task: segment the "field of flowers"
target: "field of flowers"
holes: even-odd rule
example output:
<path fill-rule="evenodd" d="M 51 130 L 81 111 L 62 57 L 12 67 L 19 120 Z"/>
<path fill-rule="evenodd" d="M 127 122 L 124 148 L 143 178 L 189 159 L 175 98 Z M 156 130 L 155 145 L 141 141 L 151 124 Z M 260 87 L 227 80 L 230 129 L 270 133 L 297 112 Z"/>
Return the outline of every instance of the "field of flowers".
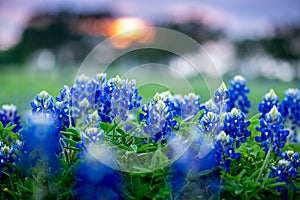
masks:
<path fill-rule="evenodd" d="M 60 95 L 55 98 L 45 91 L 38 93 L 31 102 L 31 111 L 21 119 L 16 105 L 3 105 L 0 111 L 0 199 L 153 199 L 298 199 L 300 194 L 299 154 L 300 150 L 300 92 L 297 88 L 286 90 L 281 101 L 273 88 L 261 98 L 257 114 L 249 116 L 248 112 L 251 107 L 250 90 L 246 85 L 246 79 L 241 76 L 234 76 L 228 84 L 223 83 L 215 92 L 214 97 L 206 102 L 202 102 L 199 94 L 191 93 L 187 95 L 174 94 L 169 91 L 155 94 L 147 104 L 142 104 L 142 98 L 136 86 L 135 80 L 122 79 L 118 76 L 110 77 L 103 73 L 90 77 L 79 75 L 72 87 L 64 86 L 60 91 Z"/>

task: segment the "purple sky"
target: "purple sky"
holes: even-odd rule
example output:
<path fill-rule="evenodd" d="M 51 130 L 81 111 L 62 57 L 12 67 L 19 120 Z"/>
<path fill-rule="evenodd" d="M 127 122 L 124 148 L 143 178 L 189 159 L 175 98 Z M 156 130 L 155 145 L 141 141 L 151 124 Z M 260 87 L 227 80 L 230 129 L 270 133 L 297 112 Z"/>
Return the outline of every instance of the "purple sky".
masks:
<path fill-rule="evenodd" d="M 173 20 L 185 20 L 196 16 L 200 16 L 208 23 L 223 29 L 231 38 L 243 38 L 260 37 L 272 33 L 272 28 L 274 25 L 295 24 L 300 24 L 300 0 L 230 0 L 226 1 L 218 0 L 155 0 L 148 1 L 144 0 L 26 0 L 0 0 L 0 48 L 5 49 L 16 41 L 21 35 L 26 23 L 35 12 L 40 11 L 49 11 L 70 10 L 76 12 L 84 12 L 109 10 L 118 16 L 129 16 L 140 17 L 154 22 L 163 22 Z"/>

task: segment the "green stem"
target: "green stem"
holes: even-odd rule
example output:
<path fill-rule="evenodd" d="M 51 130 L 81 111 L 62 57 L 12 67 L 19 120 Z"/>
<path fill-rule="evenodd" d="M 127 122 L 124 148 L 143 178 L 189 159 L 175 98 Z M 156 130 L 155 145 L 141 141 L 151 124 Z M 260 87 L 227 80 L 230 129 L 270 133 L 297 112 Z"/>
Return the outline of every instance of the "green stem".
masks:
<path fill-rule="evenodd" d="M 222 199 L 221 198 L 222 182 L 223 182 L 223 173 L 222 173 L 220 181 L 220 187 L 218 193 L 218 200 Z"/>
<path fill-rule="evenodd" d="M 288 187 L 288 192 L 289 200 L 293 200 L 294 199 L 293 196 L 293 185 L 291 181 L 290 180 L 289 189 Z"/>
<path fill-rule="evenodd" d="M 262 174 L 262 173 L 265 168 L 267 163 L 268 163 L 270 156 L 272 152 L 272 145 L 269 145 L 269 148 L 265 159 L 263 164 L 261 168 L 258 176 L 257 179 L 259 179 Z"/>

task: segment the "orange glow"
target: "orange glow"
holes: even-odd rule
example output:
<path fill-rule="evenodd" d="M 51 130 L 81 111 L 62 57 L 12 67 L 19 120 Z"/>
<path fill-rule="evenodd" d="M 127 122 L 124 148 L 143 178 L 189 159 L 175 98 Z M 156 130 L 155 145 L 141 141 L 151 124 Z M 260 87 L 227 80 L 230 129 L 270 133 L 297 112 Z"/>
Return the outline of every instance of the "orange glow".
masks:
<path fill-rule="evenodd" d="M 154 37 L 153 33 L 145 32 L 142 28 L 149 26 L 146 22 L 141 19 L 124 17 L 125 18 L 121 18 L 114 20 L 110 27 L 110 36 L 114 36 L 112 39 L 112 44 L 117 48 L 126 48 L 132 44 L 132 42 L 136 41 L 142 43 L 148 42 Z"/>
<path fill-rule="evenodd" d="M 111 26 L 110 30 L 111 36 L 121 34 L 120 37 L 125 38 L 134 38 L 139 34 L 135 29 L 146 27 L 147 25 L 143 20 L 135 18 L 128 18 L 124 17 L 126 18 L 121 18 L 114 20 Z"/>
<path fill-rule="evenodd" d="M 114 19 L 108 18 L 101 19 L 93 18 L 89 18 L 82 20 L 77 25 L 79 30 L 90 35 L 100 35 L 106 37 L 110 37 L 111 43 L 114 47 L 123 49 L 128 47 L 134 43 L 132 42 L 144 43 L 148 43 L 152 41 L 155 35 L 155 32 L 148 29 L 144 30 L 142 29 L 150 26 L 146 21 L 138 18 L 126 17 Z"/>

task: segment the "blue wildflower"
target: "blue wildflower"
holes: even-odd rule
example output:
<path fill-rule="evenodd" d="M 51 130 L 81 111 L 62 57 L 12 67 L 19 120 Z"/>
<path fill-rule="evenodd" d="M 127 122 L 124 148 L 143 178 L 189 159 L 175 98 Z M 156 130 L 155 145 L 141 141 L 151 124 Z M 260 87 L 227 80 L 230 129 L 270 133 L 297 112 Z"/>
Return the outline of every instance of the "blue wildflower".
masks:
<path fill-rule="evenodd" d="M 14 160 L 12 148 L 4 143 L 5 142 L 0 141 L 0 176 L 1 178 L 3 168 L 4 168 L 6 164 L 13 164 Z"/>
<path fill-rule="evenodd" d="M 216 165 L 221 167 L 225 169 L 225 170 L 227 173 L 230 169 L 231 159 L 238 159 L 242 156 L 241 155 L 240 153 L 235 153 L 234 146 L 234 140 L 228 135 L 223 131 L 221 131 L 217 136 L 215 146 L 214 153 L 215 151 L 215 159 Z"/>
<path fill-rule="evenodd" d="M 170 135 L 172 131 L 178 129 L 178 124 L 176 120 L 175 121 L 176 113 L 176 112 L 173 107 L 172 107 L 168 98 L 165 94 L 159 94 L 157 93 L 151 101 L 147 104 L 145 104 L 142 108 L 143 113 L 140 113 L 140 121 L 145 123 L 143 128 L 145 133 L 151 137 L 156 142 L 160 140 L 165 142 Z"/>
<path fill-rule="evenodd" d="M 297 89 L 289 89 L 285 91 L 285 97 L 283 101 L 282 102 L 282 110 L 281 112 L 285 120 L 286 125 L 287 124 L 290 124 L 291 134 L 289 137 L 291 137 L 291 140 L 295 142 L 298 142 L 299 138 L 298 133 L 298 127 L 300 127 L 300 91 Z"/>
<path fill-rule="evenodd" d="M 56 170 L 59 164 L 58 159 L 62 151 L 60 143 L 60 129 L 56 125 L 54 121 L 52 121 L 41 114 L 34 114 L 28 118 L 28 124 L 24 128 L 21 133 L 21 138 L 25 145 L 23 150 L 25 160 L 27 155 L 28 157 L 30 153 L 34 151 L 37 153 L 35 158 L 37 161 L 41 161 L 46 162 L 51 170 Z"/>
<path fill-rule="evenodd" d="M 61 115 L 66 122 L 67 118 L 71 119 L 72 123 L 77 119 L 82 117 L 86 118 L 88 114 L 92 111 L 97 110 L 101 121 L 110 123 L 118 116 L 121 120 L 125 121 L 128 117 L 128 111 L 140 106 L 139 102 L 141 98 L 138 93 L 134 80 L 122 80 L 119 76 L 106 80 L 106 74 L 100 73 L 95 76 L 94 78 L 90 78 L 84 75 L 81 75 L 77 77 L 74 85 L 70 89 L 66 88 L 61 91 L 61 96 L 57 98 L 61 112 Z M 71 118 L 67 117 L 67 115 L 71 115 Z"/>
<path fill-rule="evenodd" d="M 209 100 L 202 104 L 201 103 L 200 110 L 204 110 L 204 113 L 211 112 L 218 114 L 220 112 L 220 108 L 214 103 L 213 99 L 209 99 Z"/>
<path fill-rule="evenodd" d="M 39 93 L 36 96 L 32 101 L 31 103 L 32 111 L 33 114 L 42 114 L 40 115 L 44 118 L 47 118 L 52 121 L 57 121 L 55 122 L 59 123 L 58 118 L 58 110 L 54 102 L 54 100 L 52 96 L 47 92 L 44 90 Z"/>
<path fill-rule="evenodd" d="M 73 188 L 76 198 L 83 199 L 121 199 L 119 188 L 120 177 L 119 173 L 115 170 L 107 166 L 98 160 L 97 157 L 99 153 L 103 153 L 104 149 L 100 146 L 104 135 L 104 131 L 99 128 L 95 127 L 89 127 L 81 132 L 81 137 L 82 143 L 77 146 L 82 149 L 82 153 L 77 156 L 81 159 L 75 172 L 75 184 Z M 90 118 L 90 124 L 94 125 L 94 122 L 97 122 L 99 118 L 94 113 Z"/>
<path fill-rule="evenodd" d="M 288 134 L 289 136 L 289 131 L 284 129 L 283 123 L 283 119 L 281 114 L 278 110 L 276 106 L 274 105 L 272 109 L 262 118 L 260 120 L 260 125 L 261 126 L 256 129 L 261 132 L 261 136 L 256 136 L 255 139 L 257 142 L 261 142 L 265 152 L 268 152 L 270 147 L 276 154 L 280 155 L 280 149 L 284 147 Z"/>
<path fill-rule="evenodd" d="M 70 125 L 75 126 L 76 120 L 77 119 L 83 116 L 85 117 L 92 109 L 96 109 L 100 106 L 97 103 L 99 96 L 99 91 L 102 91 L 103 86 L 103 82 L 106 81 L 106 74 L 96 74 L 95 78 L 90 78 L 83 74 L 75 78 L 75 84 L 70 88 L 66 85 L 60 92 L 60 96 L 56 97 L 57 103 L 56 101 L 57 108 L 60 110 L 59 115 L 60 119 L 63 123 L 63 127 L 66 128 L 70 126 Z"/>
<path fill-rule="evenodd" d="M 288 174 L 289 177 L 291 178 L 295 178 L 299 172 L 298 171 L 299 165 L 300 167 L 299 153 L 297 152 L 291 151 L 290 150 L 283 152 L 281 155 L 281 156 L 283 159 L 288 161 L 289 163 L 289 169 L 287 170 Z"/>
<path fill-rule="evenodd" d="M 15 128 L 14 126 L 13 130 L 15 133 L 19 131 L 21 129 L 20 120 L 20 116 L 18 114 L 18 110 L 16 106 L 12 104 L 10 105 L 3 105 L 1 110 L 0 111 L 0 120 L 5 128 L 10 122 L 12 124 L 10 125 L 15 125 Z"/>
<path fill-rule="evenodd" d="M 121 179 L 119 173 L 115 170 L 103 164 L 93 157 L 89 156 L 90 157 L 84 157 L 80 162 L 75 172 L 75 184 L 73 188 L 76 198 L 83 199 L 122 199 L 120 194 L 119 187 Z"/>
<path fill-rule="evenodd" d="M 134 108 L 138 108 L 140 105 L 139 100 L 140 102 L 141 98 L 138 94 L 138 91 L 135 85 L 135 81 L 133 80 L 123 80 L 118 76 L 116 76 L 116 77 L 109 80 L 109 81 L 105 84 L 110 86 L 108 91 L 111 91 L 110 103 L 111 107 L 111 116 L 114 120 L 117 116 L 121 118 L 120 119 L 124 121 L 128 119 L 127 111 L 131 110 Z"/>
<path fill-rule="evenodd" d="M 180 117 L 185 120 L 191 121 L 193 117 L 197 116 L 196 115 L 200 110 L 200 96 L 193 93 L 189 93 L 188 95 L 177 95 L 171 96 L 170 94 L 170 101 L 172 101 L 174 103 L 174 107 L 177 113 L 178 117 Z"/>
<path fill-rule="evenodd" d="M 223 124 L 223 131 L 228 135 L 235 140 L 236 147 L 239 148 L 240 144 L 240 142 L 245 143 L 247 139 L 251 134 L 251 132 L 246 128 L 250 125 L 250 121 L 245 122 L 245 117 L 243 113 L 235 108 L 234 108 L 231 110 L 232 111 L 225 114 Z"/>
<path fill-rule="evenodd" d="M 15 167 L 18 163 L 20 159 L 18 151 L 22 150 L 23 142 L 19 140 L 16 140 L 13 144 L 9 145 L 8 145 L 2 141 L 0 141 L 0 177 L 2 176 L 2 172 L 11 173 L 14 171 L 13 164 Z"/>
<path fill-rule="evenodd" d="M 225 84 L 224 83 L 223 81 L 221 85 L 217 90 L 216 90 L 214 98 L 214 102 L 218 105 L 224 105 L 224 103 L 228 100 L 229 96 L 230 95 L 228 90 Z"/>
<path fill-rule="evenodd" d="M 94 127 L 89 127 L 85 129 L 81 134 L 82 140 L 84 145 L 85 144 L 87 145 L 91 143 L 96 143 L 101 142 L 101 139 L 104 135 L 104 131 L 99 129 L 100 128 Z"/>
<path fill-rule="evenodd" d="M 75 126 L 75 119 L 73 115 L 72 114 L 71 103 L 72 99 L 71 95 L 71 91 L 69 87 L 65 85 L 63 89 L 60 90 L 60 96 L 58 97 L 56 97 L 56 105 L 58 112 L 58 118 L 62 125 L 61 124 L 61 129 L 64 130 L 69 127 L 71 126 Z"/>
<path fill-rule="evenodd" d="M 259 110 L 262 114 L 261 118 L 263 118 L 265 114 L 267 114 L 273 107 L 274 106 L 279 107 L 279 98 L 276 94 L 272 88 L 268 93 L 264 95 L 263 100 L 259 105 Z"/>
<path fill-rule="evenodd" d="M 86 115 L 92 107 L 95 102 L 95 98 L 93 88 L 94 90 L 94 82 L 87 76 L 83 74 L 81 75 L 76 77 L 75 82 L 75 84 L 70 88 L 71 98 L 70 102 L 71 112 L 72 117 L 76 118 L 80 118 L 82 115 Z"/>
<path fill-rule="evenodd" d="M 247 95 L 250 91 L 246 86 L 246 80 L 243 76 L 237 75 L 239 76 L 236 76 L 232 79 L 230 81 L 229 96 L 229 98 L 227 102 L 227 112 L 229 112 L 232 110 L 230 109 L 236 108 L 240 109 L 242 112 L 247 113 L 248 113 L 248 110 L 251 106 L 250 102 L 248 99 Z"/>
<path fill-rule="evenodd" d="M 84 119 L 84 124 L 89 127 L 99 127 L 100 125 L 101 119 L 99 115 L 98 116 L 98 112 L 97 110 L 92 113 L 87 115 Z"/>
<path fill-rule="evenodd" d="M 216 135 L 221 131 L 220 122 L 220 117 L 216 113 L 210 112 L 204 113 L 200 120 L 199 125 L 198 125 L 200 129 L 201 130 L 205 133 L 213 133 L 211 134 Z"/>
<path fill-rule="evenodd" d="M 226 107 L 226 103 L 229 97 L 229 92 L 227 89 L 226 85 L 222 82 L 221 86 L 215 91 L 215 94 L 214 98 L 209 100 L 200 106 L 200 110 L 204 109 L 204 113 L 211 112 L 218 114 L 221 117 L 223 115 L 223 111 L 224 113 Z"/>
<path fill-rule="evenodd" d="M 294 182 L 296 179 L 297 174 L 299 174 L 298 169 L 300 165 L 299 156 L 298 152 L 290 151 L 286 151 L 281 154 L 282 159 L 278 161 L 278 163 L 277 167 L 276 167 L 272 164 L 270 168 L 271 170 L 270 177 L 272 178 L 277 177 L 277 182 L 286 182 L 287 186 L 292 186 L 295 191 L 296 189 L 294 186 Z M 287 200 L 288 194 L 288 189 L 281 186 L 279 186 L 275 188 L 281 192 L 283 198 Z"/>

